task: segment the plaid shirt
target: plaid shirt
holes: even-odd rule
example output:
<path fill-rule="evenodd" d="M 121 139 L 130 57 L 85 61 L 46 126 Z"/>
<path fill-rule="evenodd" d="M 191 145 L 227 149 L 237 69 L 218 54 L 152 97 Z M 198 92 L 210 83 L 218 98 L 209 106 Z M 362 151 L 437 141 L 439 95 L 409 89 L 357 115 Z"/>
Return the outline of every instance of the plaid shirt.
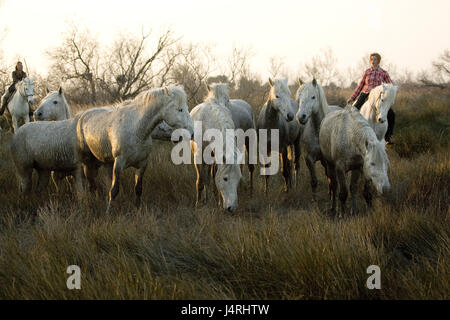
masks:
<path fill-rule="evenodd" d="M 368 93 L 375 87 L 384 83 L 393 83 L 389 76 L 389 75 L 386 71 L 379 67 L 375 70 L 371 67 L 365 71 L 360 82 L 359 83 L 352 96 L 351 95 L 351 100 L 355 100 L 356 98 L 361 92 Z"/>

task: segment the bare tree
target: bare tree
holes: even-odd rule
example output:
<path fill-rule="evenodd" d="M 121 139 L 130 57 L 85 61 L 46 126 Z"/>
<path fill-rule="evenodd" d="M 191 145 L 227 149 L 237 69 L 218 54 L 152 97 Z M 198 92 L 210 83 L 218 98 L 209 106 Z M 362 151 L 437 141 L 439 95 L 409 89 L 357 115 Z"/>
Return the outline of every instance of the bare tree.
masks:
<path fill-rule="evenodd" d="M 322 49 L 319 55 L 314 56 L 310 61 L 303 64 L 303 68 L 300 73 L 303 78 L 310 79 L 314 78 L 320 83 L 324 86 L 329 86 L 333 82 L 342 82 L 340 74 L 337 68 L 337 59 L 334 55 L 332 49 L 329 47 L 325 49 Z"/>
<path fill-rule="evenodd" d="M 121 34 L 114 42 L 103 64 L 102 73 L 98 80 L 103 90 L 107 92 L 112 99 L 127 99 L 132 98 L 142 91 L 157 85 L 165 85 L 167 74 L 173 66 L 176 55 L 173 51 L 168 52 L 168 49 L 178 40 L 173 38 L 173 34 L 171 30 L 167 31 L 158 36 L 153 47 L 149 49 L 149 44 L 151 33 L 143 33 L 138 37 L 128 34 Z"/>
<path fill-rule="evenodd" d="M 190 44 L 178 46 L 178 58 L 174 66 L 171 71 L 171 77 L 174 81 L 183 85 L 188 97 L 188 103 L 192 106 L 199 104 L 206 93 L 206 89 L 205 84 L 208 78 L 215 69 L 215 59 L 213 55 L 211 46 L 191 43 Z"/>
<path fill-rule="evenodd" d="M 98 76 L 99 60 L 99 47 L 98 42 L 90 33 L 87 29 L 80 31 L 76 25 L 72 24 L 66 33 L 60 46 L 48 50 L 47 54 L 52 61 L 51 70 L 51 74 L 55 75 L 63 81 L 72 80 L 74 86 L 83 92 L 86 83 L 90 90 L 89 94 L 90 98 L 90 102 L 94 102 L 96 98 L 96 86 L 95 81 Z"/>
<path fill-rule="evenodd" d="M 426 86 L 437 87 L 441 88 L 446 88 L 450 87 L 450 51 L 447 49 L 440 55 L 438 59 L 432 62 L 432 69 L 431 74 L 425 71 L 423 71 L 419 74 L 418 79 L 420 82 Z"/>
<path fill-rule="evenodd" d="M 253 55 L 250 49 L 246 48 L 240 48 L 233 46 L 231 54 L 227 60 L 227 69 L 228 78 L 232 88 L 234 88 L 238 85 L 239 81 L 242 77 L 249 77 L 250 73 L 250 68 L 249 63 L 250 59 Z"/>
<path fill-rule="evenodd" d="M 282 58 L 278 57 L 270 57 L 269 62 L 269 73 L 272 78 L 277 78 L 281 76 L 285 76 L 287 73 L 285 65 Z"/>

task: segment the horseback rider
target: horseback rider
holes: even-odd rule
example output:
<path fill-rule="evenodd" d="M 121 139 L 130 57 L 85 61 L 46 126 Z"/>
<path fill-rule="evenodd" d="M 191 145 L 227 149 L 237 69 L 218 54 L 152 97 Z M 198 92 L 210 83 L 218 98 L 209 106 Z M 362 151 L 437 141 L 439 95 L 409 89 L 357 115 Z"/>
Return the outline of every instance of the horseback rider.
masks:
<path fill-rule="evenodd" d="M 0 116 L 3 114 L 6 108 L 10 98 L 14 93 L 16 89 L 15 88 L 16 83 L 17 83 L 27 77 L 27 74 L 23 71 L 23 67 L 22 62 L 18 61 L 15 67 L 15 69 L 12 73 L 13 83 L 8 89 L 4 96 L 3 95 L 2 103 L 0 111 Z"/>
<path fill-rule="evenodd" d="M 354 105 L 359 111 L 368 98 L 370 91 L 374 88 L 384 83 L 393 83 L 387 71 L 386 71 L 379 66 L 381 59 L 380 54 L 376 53 L 372 53 L 370 56 L 370 63 L 371 67 L 364 72 L 362 77 L 358 85 L 354 91 L 351 97 L 347 100 L 347 104 L 352 104 L 356 100 L 356 102 Z M 393 144 L 392 140 L 392 136 L 394 128 L 395 120 L 395 114 L 391 106 L 388 112 L 387 116 L 388 124 L 388 128 L 385 137 L 386 144 Z"/>

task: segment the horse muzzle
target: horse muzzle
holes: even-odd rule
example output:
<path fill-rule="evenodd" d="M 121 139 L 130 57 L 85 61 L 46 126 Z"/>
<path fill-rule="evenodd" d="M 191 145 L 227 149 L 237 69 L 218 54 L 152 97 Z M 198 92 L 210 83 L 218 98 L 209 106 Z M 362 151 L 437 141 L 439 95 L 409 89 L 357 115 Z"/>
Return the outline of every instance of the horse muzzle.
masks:
<path fill-rule="evenodd" d="M 292 121 L 294 119 L 294 115 L 290 112 L 288 112 L 286 119 L 288 122 Z"/>
<path fill-rule="evenodd" d="M 41 120 L 42 114 L 42 112 L 35 111 L 33 114 L 34 119 L 37 121 Z"/>
<path fill-rule="evenodd" d="M 296 117 L 297 120 L 300 124 L 305 125 L 307 122 L 309 118 L 309 117 L 306 116 L 306 114 L 300 114 L 302 115 L 297 114 Z"/>

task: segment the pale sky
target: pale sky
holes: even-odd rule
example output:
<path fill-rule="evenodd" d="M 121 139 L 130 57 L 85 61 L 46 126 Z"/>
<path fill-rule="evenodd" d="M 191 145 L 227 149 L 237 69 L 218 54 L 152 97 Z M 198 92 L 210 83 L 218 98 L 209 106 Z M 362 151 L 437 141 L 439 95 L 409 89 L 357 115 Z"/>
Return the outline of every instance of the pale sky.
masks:
<path fill-rule="evenodd" d="M 112 40 L 118 31 L 139 33 L 143 27 L 157 32 L 170 28 L 185 41 L 198 41 L 215 45 L 215 54 L 225 56 L 229 55 L 233 46 L 250 48 L 254 55 L 250 67 L 264 77 L 268 74 L 270 57 L 281 58 L 288 69 L 294 73 L 299 70 L 302 63 L 309 60 L 322 49 L 330 47 L 338 61 L 338 67 L 343 71 L 350 66 L 355 66 L 364 54 L 376 51 L 400 70 L 405 69 L 415 72 L 430 68 L 431 64 L 445 49 L 450 49 L 450 0 L 399 0 L 389 1 L 317 0 L 301 1 L 275 0 L 269 1 L 231 0 L 217 1 L 213 0 L 155 1 L 123 0 L 119 1 L 87 0 L 66 1 L 56 0 L 0 0 L 0 44 L 7 61 L 13 65 L 17 58 L 26 60 L 29 67 L 41 73 L 45 73 L 49 64 L 45 54 L 45 50 L 60 43 L 68 22 L 73 21 L 81 27 L 87 27 L 105 45 Z"/>

